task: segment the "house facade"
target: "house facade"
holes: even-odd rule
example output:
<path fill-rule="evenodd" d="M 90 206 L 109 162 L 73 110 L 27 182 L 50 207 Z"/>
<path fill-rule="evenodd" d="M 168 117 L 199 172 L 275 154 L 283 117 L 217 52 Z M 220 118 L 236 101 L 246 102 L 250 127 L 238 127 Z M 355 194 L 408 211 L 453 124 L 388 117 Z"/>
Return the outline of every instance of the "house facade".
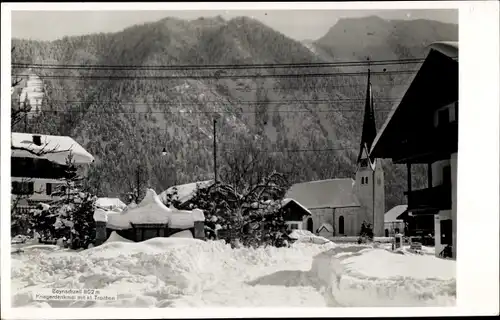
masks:
<path fill-rule="evenodd" d="M 11 197 L 12 203 L 16 202 L 16 207 L 21 208 L 28 208 L 41 202 L 50 202 L 58 199 L 52 195 L 62 183 L 62 179 L 65 175 L 67 169 L 66 160 L 71 152 L 75 166 L 79 174 L 84 176 L 88 167 L 94 160 L 93 156 L 74 140 L 72 138 L 64 136 L 54 136 L 13 132 L 11 136 L 11 182 L 12 186 Z"/>
<path fill-rule="evenodd" d="M 458 42 L 441 42 L 430 45 L 430 50 L 424 62 L 407 89 L 402 100 L 392 111 L 378 136 L 370 153 L 371 157 L 392 159 L 393 163 L 406 164 L 408 177 L 406 194 L 408 201 L 408 211 L 415 220 L 428 220 L 425 225 L 434 229 L 436 251 L 436 255 L 456 258 L 457 188 L 458 119 Z M 427 169 L 427 187 L 416 190 L 412 186 L 413 165 L 424 165 Z"/>

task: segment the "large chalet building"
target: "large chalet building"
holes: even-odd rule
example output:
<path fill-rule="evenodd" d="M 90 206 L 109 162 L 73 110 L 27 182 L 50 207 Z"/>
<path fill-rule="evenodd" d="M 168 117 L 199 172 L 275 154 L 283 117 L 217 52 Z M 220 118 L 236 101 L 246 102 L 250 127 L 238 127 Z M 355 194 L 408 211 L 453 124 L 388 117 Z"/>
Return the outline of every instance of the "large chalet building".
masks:
<path fill-rule="evenodd" d="M 408 200 L 407 221 L 413 225 L 413 229 L 427 229 L 433 231 L 435 236 L 436 255 L 456 259 L 457 241 L 457 163 L 458 141 L 458 104 L 459 90 L 458 79 L 459 71 L 457 42 L 440 42 L 430 45 L 430 51 L 399 104 L 391 113 L 375 141 L 370 153 L 370 157 L 391 159 L 395 164 L 406 164 L 408 176 L 406 196 Z M 412 165 L 425 165 L 427 169 L 427 187 L 416 191 L 412 185 Z"/>

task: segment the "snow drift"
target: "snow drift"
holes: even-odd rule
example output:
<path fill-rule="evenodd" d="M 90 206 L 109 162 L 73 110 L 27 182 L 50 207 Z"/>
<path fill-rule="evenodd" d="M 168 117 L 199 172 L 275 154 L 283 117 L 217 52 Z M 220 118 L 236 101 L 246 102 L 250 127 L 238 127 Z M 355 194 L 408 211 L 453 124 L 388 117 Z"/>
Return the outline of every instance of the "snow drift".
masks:
<path fill-rule="evenodd" d="M 455 299 L 454 261 L 443 262 L 435 257 L 415 255 L 410 261 L 405 261 L 405 256 L 366 246 L 348 246 L 329 243 L 322 245 L 297 242 L 289 248 L 270 247 L 254 249 L 250 248 L 233 249 L 221 241 L 206 241 L 184 238 L 157 238 L 138 243 L 127 243 L 114 236 L 111 240 L 100 246 L 79 252 L 34 250 L 12 256 L 12 299 L 14 307 L 212 307 L 222 306 L 251 307 L 265 306 L 269 307 L 292 306 L 298 307 L 351 306 L 434 306 L 454 305 Z M 86 288 L 116 290 L 119 301 L 105 302 L 48 301 L 41 304 L 33 302 L 33 292 L 42 287 L 53 288 Z M 425 266 L 427 274 L 419 273 L 413 276 L 411 265 Z"/>

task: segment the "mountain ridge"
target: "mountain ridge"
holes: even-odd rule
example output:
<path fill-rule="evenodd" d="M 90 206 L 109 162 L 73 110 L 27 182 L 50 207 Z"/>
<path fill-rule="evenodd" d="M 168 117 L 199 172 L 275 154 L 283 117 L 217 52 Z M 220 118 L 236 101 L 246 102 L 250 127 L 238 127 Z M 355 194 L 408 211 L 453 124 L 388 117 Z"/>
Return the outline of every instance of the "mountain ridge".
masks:
<path fill-rule="evenodd" d="M 212 122 L 218 117 L 218 140 L 221 169 L 227 166 L 232 157 L 244 157 L 260 146 L 268 151 L 259 153 L 272 169 L 288 172 L 291 182 L 337 177 L 353 177 L 354 161 L 358 151 L 364 95 L 366 91 L 366 77 L 356 76 L 273 78 L 274 73 L 326 72 L 322 69 L 299 70 L 289 69 L 232 70 L 221 68 L 223 73 L 242 77 L 234 79 L 215 77 L 213 71 L 95 70 L 35 70 L 44 81 L 46 96 L 42 106 L 44 113 L 29 125 L 28 130 L 42 133 L 70 135 L 95 155 L 97 162 L 91 173 L 95 190 L 102 194 L 124 194 L 134 188 L 136 176 L 133 168 L 142 168 L 141 177 L 145 184 L 158 190 L 164 190 L 172 185 L 212 178 Z M 298 63 L 327 62 L 328 58 L 315 53 L 298 41 L 289 38 L 254 19 L 243 17 L 227 21 L 219 19 L 174 20 L 166 18 L 158 21 L 129 27 L 120 32 L 71 37 L 49 42 L 42 42 L 14 39 L 13 62 L 90 65 L 192 65 L 266 63 Z M 388 197 L 388 207 L 403 203 L 402 191 L 404 170 L 385 162 Z M 408 75 L 373 76 L 373 86 L 377 98 L 395 99 L 393 88 L 407 81 Z M 393 103 L 380 100 L 375 103 L 379 129 Z M 211 79 L 154 79 L 163 75 L 187 75 L 208 74 Z M 324 39 L 331 39 L 331 35 L 313 44 L 330 53 L 338 49 Z M 387 38 L 376 51 L 392 50 L 391 54 L 405 56 L 390 44 L 384 49 Z M 67 79 L 66 75 L 110 77 L 110 79 Z M 430 32 L 426 41 L 439 40 L 440 32 Z M 134 80 L 110 80 L 117 76 L 141 76 Z M 276 152 L 303 149 L 316 150 L 321 148 L 325 152 Z M 257 72 L 266 78 L 247 78 Z M 340 67 L 328 69 L 342 72 L 350 69 Z M 403 25 L 400 35 L 412 31 Z M 169 151 L 166 157 L 160 155 L 164 147 Z M 43 77 L 61 75 L 56 80 Z M 351 99 L 343 103 L 338 99 Z"/>

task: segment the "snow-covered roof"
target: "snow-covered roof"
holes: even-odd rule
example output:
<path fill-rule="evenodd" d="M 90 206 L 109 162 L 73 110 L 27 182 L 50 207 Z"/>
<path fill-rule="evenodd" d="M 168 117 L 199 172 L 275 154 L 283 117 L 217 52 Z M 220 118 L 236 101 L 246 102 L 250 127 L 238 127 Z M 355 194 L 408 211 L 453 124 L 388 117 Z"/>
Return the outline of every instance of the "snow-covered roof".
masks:
<path fill-rule="evenodd" d="M 188 201 L 193 197 L 198 186 L 202 188 L 208 187 L 215 182 L 212 180 L 207 180 L 205 181 L 201 181 L 180 185 L 173 186 L 164 191 L 160 194 L 160 198 L 164 201 L 167 199 L 167 195 L 173 195 L 175 187 L 177 190 L 177 199 L 181 202 L 179 203 L 184 203 Z"/>
<path fill-rule="evenodd" d="M 96 206 L 101 208 L 110 209 L 117 208 L 124 209 L 127 205 L 119 199 L 117 198 L 113 198 L 101 197 L 103 198 L 98 198 L 96 201 Z"/>
<path fill-rule="evenodd" d="M 317 230 L 318 233 L 324 231 L 322 230 L 326 230 L 328 232 L 333 232 L 334 230 L 333 226 L 331 224 L 327 223 L 323 223 Z"/>
<path fill-rule="evenodd" d="M 168 224 L 169 216 L 172 210 L 166 207 L 160 200 L 154 190 L 148 189 L 144 198 L 135 208 L 131 208 L 120 214 L 108 216 L 108 225 L 123 228 L 130 228 L 131 224 Z"/>
<path fill-rule="evenodd" d="M 94 213 L 93 217 L 96 222 L 107 222 L 108 220 L 108 215 L 106 211 L 102 209 L 98 208 L 94 211 Z"/>
<path fill-rule="evenodd" d="M 429 48 L 436 50 L 450 57 L 451 58 L 457 58 L 459 53 L 459 42 L 457 41 L 437 41 L 439 42 L 434 42 L 429 45 Z"/>
<path fill-rule="evenodd" d="M 354 190 L 354 180 L 347 178 L 345 179 L 334 179 L 314 181 L 294 184 L 286 194 L 286 198 L 292 198 L 303 206 L 309 209 L 330 208 L 355 207 L 359 207 L 360 205 L 359 201 L 355 195 Z"/>
<path fill-rule="evenodd" d="M 109 228 L 116 229 L 127 229 L 132 227 L 132 224 L 168 224 L 170 228 L 189 228 L 193 227 L 195 221 L 204 221 L 205 217 L 202 210 L 198 209 L 191 211 L 172 209 L 165 206 L 161 201 L 159 197 L 154 190 L 148 189 L 144 198 L 136 207 L 128 207 L 122 212 L 117 212 L 107 211 L 107 224 Z"/>
<path fill-rule="evenodd" d="M 398 219 L 398 217 L 407 210 L 407 205 L 398 205 L 387 211 L 384 215 L 384 222 L 401 222 L 404 220 Z"/>
<path fill-rule="evenodd" d="M 76 164 L 86 164 L 94 162 L 94 157 L 72 138 L 67 136 L 58 136 L 11 132 L 11 142 L 13 147 L 20 147 L 35 152 L 43 150 L 46 151 L 56 151 L 38 156 L 29 152 L 29 151 L 13 149 L 11 151 L 11 157 L 18 157 L 41 158 L 60 164 L 65 165 L 70 151 Z M 33 136 L 41 136 L 41 145 L 39 146 L 34 144 Z"/>
<path fill-rule="evenodd" d="M 290 203 L 291 202 L 293 202 L 300 206 L 302 209 L 311 215 L 312 215 L 311 211 L 297 201 L 293 199 L 289 198 L 284 198 L 286 199 L 283 199 L 281 204 L 282 204 L 283 207 Z"/>

